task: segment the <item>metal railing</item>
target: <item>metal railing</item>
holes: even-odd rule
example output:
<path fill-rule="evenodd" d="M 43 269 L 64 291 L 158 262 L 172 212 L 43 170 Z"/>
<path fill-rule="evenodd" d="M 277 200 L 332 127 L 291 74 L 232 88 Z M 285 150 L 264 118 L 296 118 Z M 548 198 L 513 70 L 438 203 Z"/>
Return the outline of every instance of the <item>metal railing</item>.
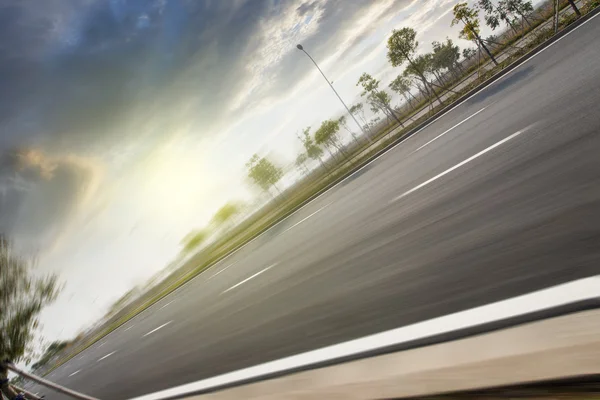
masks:
<path fill-rule="evenodd" d="M 99 399 L 80 393 L 57 384 L 27 372 L 19 368 L 13 364 L 8 362 L 4 362 L 3 365 L 9 370 L 17 374 L 18 375 L 35 382 L 61 393 L 76 399 L 87 400 L 99 400 Z M 30 393 L 13 385 L 14 388 L 23 393 L 32 399 L 37 400 L 42 398 L 32 394 L 30 397 Z"/>

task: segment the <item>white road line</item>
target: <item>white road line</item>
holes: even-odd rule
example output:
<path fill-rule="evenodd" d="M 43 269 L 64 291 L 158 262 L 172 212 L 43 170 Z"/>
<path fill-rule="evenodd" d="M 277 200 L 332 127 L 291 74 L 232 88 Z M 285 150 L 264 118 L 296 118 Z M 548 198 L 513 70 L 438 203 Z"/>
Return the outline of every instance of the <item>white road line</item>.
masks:
<path fill-rule="evenodd" d="M 290 227 L 283 232 L 281 233 L 283 234 L 294 228 L 321 211 L 333 203 L 329 203 L 327 204 L 311 214 L 306 217 Z"/>
<path fill-rule="evenodd" d="M 394 329 L 310 351 L 257 365 L 138 397 L 129 400 L 156 400 L 173 397 L 270 375 L 324 362 L 362 354 L 379 349 L 481 325 L 567 305 L 587 300 L 598 299 L 600 292 L 600 275 L 578 280 L 493 303 Z"/>
<path fill-rule="evenodd" d="M 164 309 L 166 307 L 175 301 L 176 300 L 173 300 L 167 303 L 158 309 L 160 310 Z"/>
<path fill-rule="evenodd" d="M 130 326 L 123 330 L 126 331 L 127 331 L 134 327 L 134 325 L 130 325 Z"/>
<path fill-rule="evenodd" d="M 107 343 L 103 342 L 99 344 L 98 348 L 102 347 L 103 346 Z"/>
<path fill-rule="evenodd" d="M 71 377 L 75 375 L 81 371 L 82 370 L 78 370 L 74 372 L 69 375 L 69 377 Z"/>
<path fill-rule="evenodd" d="M 491 105 L 487 105 L 489 106 L 484 107 L 478 111 L 466 118 L 450 128 L 440 134 L 421 146 L 412 152 L 413 153 L 414 153 L 420 150 L 436 140 L 464 123 L 477 115 L 483 111 L 488 107 Z"/>
<path fill-rule="evenodd" d="M 174 321 L 172 320 L 154 329 L 143 335 L 143 337 L 145 337 L 155 332 L 172 323 Z"/>
<path fill-rule="evenodd" d="M 238 262 L 235 262 L 223 268 L 214 274 L 209 278 L 209 280 L 215 277 L 229 268 L 235 265 Z"/>
<path fill-rule="evenodd" d="M 397 201 L 410 194 L 418 190 L 451 172 L 472 161 L 484 154 L 490 151 L 514 138 L 518 136 L 528 130 L 531 126 L 516 132 L 472 156 L 468 158 L 448 169 L 428 180 L 405 192 L 399 196 L 393 199 L 390 203 Z"/>
<path fill-rule="evenodd" d="M 273 264 L 256 273 L 240 282 L 226 290 L 222 292 L 222 294 L 234 289 L 239 286 L 250 280 L 263 273 L 275 266 L 278 264 L 276 263 Z"/>
<path fill-rule="evenodd" d="M 97 362 L 101 361 L 112 355 L 116 353 L 116 351 L 114 351 L 104 356 L 97 360 Z"/>

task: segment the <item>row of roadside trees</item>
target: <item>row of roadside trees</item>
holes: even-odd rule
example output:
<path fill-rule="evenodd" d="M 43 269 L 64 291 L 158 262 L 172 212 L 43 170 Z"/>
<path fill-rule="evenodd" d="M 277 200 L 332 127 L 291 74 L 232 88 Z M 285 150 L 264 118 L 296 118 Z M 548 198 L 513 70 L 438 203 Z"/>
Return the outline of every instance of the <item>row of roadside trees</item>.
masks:
<path fill-rule="evenodd" d="M 462 49 L 449 38 L 444 41 L 434 41 L 431 45 L 431 51 L 427 53 L 420 52 L 416 29 L 408 27 L 393 30 L 387 42 L 387 58 L 392 67 L 403 67 L 402 72 L 390 82 L 388 88 L 383 88 L 380 80 L 365 72 L 359 78 L 356 85 L 362 89 L 360 96 L 365 100 L 351 106 L 349 111 L 360 123 L 364 132 L 373 132 L 381 122 L 395 124 L 404 127 L 407 118 L 426 103 L 433 107 L 435 101 L 443 106 L 442 94 L 467 73 L 465 65 L 476 56 L 478 48 L 485 54 L 493 64 L 499 64 L 491 47 L 497 45 L 494 35 L 484 40 L 481 34 L 480 14 L 483 14 L 483 22 L 493 30 L 503 27 L 520 36 L 524 27 L 532 27 L 534 9 L 531 0 L 477 0 L 471 7 L 466 1 L 454 5 L 451 26 L 460 26 L 459 37 L 473 43 L 476 47 Z M 348 146 L 360 144 L 359 133 L 349 127 L 346 116 L 324 120 L 312 134 L 310 127 L 305 128 L 297 136 L 304 150 L 295 158 L 295 166 L 303 175 L 308 176 L 312 170 L 311 166 L 317 165 L 327 172 L 331 172 L 337 164 L 349 158 Z M 283 169 L 267 158 L 255 154 L 246 165 L 250 181 L 264 192 L 271 193 L 272 189 L 281 194 L 278 183 L 284 175 Z M 402 107 L 393 104 L 390 91 L 398 95 L 403 101 Z M 369 109 L 374 117 L 369 120 L 364 112 Z M 343 128 L 348 134 L 345 141 L 340 132 Z M 577 10 L 573 1 L 568 1 Z"/>
<path fill-rule="evenodd" d="M 442 94 L 453 84 L 466 75 L 465 65 L 477 55 L 477 49 L 483 52 L 492 63 L 499 64 L 492 49 L 496 44 L 494 35 L 484 40 L 481 33 L 480 13 L 484 23 L 493 30 L 503 27 L 520 36 L 526 27 L 531 27 L 535 18 L 533 5 L 530 0 L 477 0 L 473 6 L 464 1 L 454 5 L 451 26 L 460 26 L 459 37 L 473 43 L 476 47 L 462 49 L 449 38 L 444 41 L 434 41 L 431 45 L 432 50 L 426 53 L 420 52 L 417 31 L 410 27 L 394 29 L 387 42 L 387 58 L 392 67 L 403 67 L 402 71 L 385 89 L 379 80 L 365 72 L 359 78 L 356 85 L 362 89 L 361 96 L 364 100 L 350 107 L 350 111 L 361 124 L 364 131 L 369 132 L 383 121 L 403 127 L 411 114 L 428 102 L 432 108 L 435 101 L 443 106 Z M 308 127 L 297 135 L 303 146 L 303 151 L 296 157 L 295 165 L 302 174 L 308 176 L 311 170 L 310 165 L 319 165 L 327 171 L 333 170 L 335 164 L 345 159 L 349 155 L 346 149 L 351 143 L 344 143 L 340 133 L 341 128 L 348 132 L 350 140 L 359 143 L 359 133 L 350 128 L 345 116 L 323 121 L 313 135 Z M 251 181 L 265 191 L 275 187 L 283 175 L 282 171 L 266 158 L 261 158 L 255 155 L 247 165 Z M 392 104 L 391 92 L 396 93 L 403 101 L 402 107 Z M 368 108 L 374 117 L 368 120 L 365 114 Z M 573 1 L 568 1 L 577 10 Z"/>

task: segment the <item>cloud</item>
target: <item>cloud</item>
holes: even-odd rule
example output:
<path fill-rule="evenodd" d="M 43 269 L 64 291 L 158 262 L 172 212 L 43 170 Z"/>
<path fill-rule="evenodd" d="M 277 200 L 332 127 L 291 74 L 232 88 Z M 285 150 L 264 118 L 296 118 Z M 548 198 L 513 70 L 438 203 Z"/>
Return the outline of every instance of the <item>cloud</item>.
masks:
<path fill-rule="evenodd" d="M 256 112 L 261 113 L 275 104 L 297 95 L 298 91 L 307 88 L 307 81 L 316 73 L 309 61 L 295 48 L 300 42 L 323 67 L 327 67 L 335 59 L 336 66 L 327 75 L 336 80 L 347 66 L 344 58 L 362 44 L 396 12 L 406 7 L 410 0 L 390 0 L 375 2 L 329 0 L 316 2 L 298 1 L 286 3 L 287 6 L 271 17 L 264 20 L 256 34 L 259 51 L 253 53 L 253 57 L 247 60 L 246 75 L 250 77 L 232 104 L 232 109 L 240 108 L 244 104 L 246 113 Z"/>
<path fill-rule="evenodd" d="M 326 59 L 333 54 L 340 60 L 355 47 L 364 42 L 375 29 L 395 11 L 407 5 L 409 0 L 369 2 L 340 0 L 238 1 L 148 1 L 50 0 L 40 3 L 34 0 L 12 0 L 3 3 L 0 30 L 0 84 L 3 88 L 0 110 L 1 127 L 6 134 L 0 140 L 0 150 L 22 146 L 31 146 L 51 151 L 68 149 L 76 153 L 93 151 L 98 156 L 115 153 L 115 149 L 134 146 L 137 153 L 150 151 L 174 134 L 213 136 L 227 129 L 232 119 L 239 119 L 295 90 L 313 71 L 299 55 L 294 45 L 302 41 L 316 59 Z"/>
<path fill-rule="evenodd" d="M 446 4 L 449 0 L 384 0 L 373 2 L 354 0 L 221 1 L 157 0 L 137 1 L 129 0 L 5 0 L 0 7 L 0 85 L 3 89 L 0 105 L 0 152 L 6 161 L 15 149 L 37 149 L 26 157 L 26 167 L 2 167 L 0 193 L 5 208 L 19 211 L 3 217 L 1 227 L 29 235 L 34 225 L 48 224 L 47 232 L 56 232 L 71 220 L 66 207 L 81 208 L 89 181 L 98 182 L 96 168 L 82 161 L 92 158 L 114 177 L 143 167 L 156 151 L 172 142 L 174 138 L 206 143 L 204 139 L 224 135 L 248 135 L 242 122 L 257 115 L 268 117 L 268 111 L 291 100 L 301 92 L 307 92 L 316 73 L 310 62 L 294 47 L 300 41 L 336 83 L 353 68 L 376 54 L 383 27 L 408 7 L 414 11 L 411 22 L 423 24 L 437 4 Z M 40 199 L 41 193 L 54 205 L 47 207 Z M 30 214 L 28 209 L 48 209 Z M 48 242 L 47 238 L 33 241 Z"/>
<path fill-rule="evenodd" d="M 25 251 L 34 252 L 47 249 L 57 243 L 61 236 L 75 218 L 80 217 L 84 205 L 89 204 L 98 187 L 101 176 L 100 168 L 91 161 L 74 156 L 50 157 L 38 150 L 27 149 L 5 153 L 1 159 L 0 166 L 0 232 L 13 238 Z"/>
<path fill-rule="evenodd" d="M 307 16 L 313 15 L 316 9 L 317 9 L 318 5 L 317 1 L 310 1 L 312 2 L 308 2 L 300 4 L 296 9 L 297 14 L 302 17 Z"/>

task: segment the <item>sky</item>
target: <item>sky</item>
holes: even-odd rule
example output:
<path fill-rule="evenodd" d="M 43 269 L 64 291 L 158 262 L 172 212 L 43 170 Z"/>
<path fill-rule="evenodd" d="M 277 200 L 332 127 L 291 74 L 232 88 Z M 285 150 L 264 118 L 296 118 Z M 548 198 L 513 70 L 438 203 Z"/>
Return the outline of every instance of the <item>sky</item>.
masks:
<path fill-rule="evenodd" d="M 36 258 L 36 273 L 58 273 L 65 286 L 58 300 L 42 314 L 43 332 L 48 340 L 67 339 L 105 314 L 111 304 L 135 285 L 140 285 L 172 261 L 180 249 L 180 241 L 190 230 L 203 227 L 219 207 L 229 201 L 253 202 L 258 196 L 246 178 L 245 164 L 254 152 L 267 157 L 288 168 L 302 148 L 296 136 L 304 126 L 315 129 L 322 120 L 342 115 L 343 108 L 308 58 L 295 47 L 299 42 L 312 55 L 347 102 L 354 105 L 361 98 L 356 83 L 362 72 L 369 72 L 386 86 L 403 69 L 391 67 L 386 60 L 386 40 L 393 29 L 411 25 L 419 32 L 420 51 L 429 51 L 432 41 L 449 37 L 462 47 L 473 46 L 457 39 L 458 27 L 450 28 L 452 0 L 0 0 L 0 231 L 13 239 L 19 251 Z M 291 169 L 285 180 L 290 183 L 298 174 Z"/>

